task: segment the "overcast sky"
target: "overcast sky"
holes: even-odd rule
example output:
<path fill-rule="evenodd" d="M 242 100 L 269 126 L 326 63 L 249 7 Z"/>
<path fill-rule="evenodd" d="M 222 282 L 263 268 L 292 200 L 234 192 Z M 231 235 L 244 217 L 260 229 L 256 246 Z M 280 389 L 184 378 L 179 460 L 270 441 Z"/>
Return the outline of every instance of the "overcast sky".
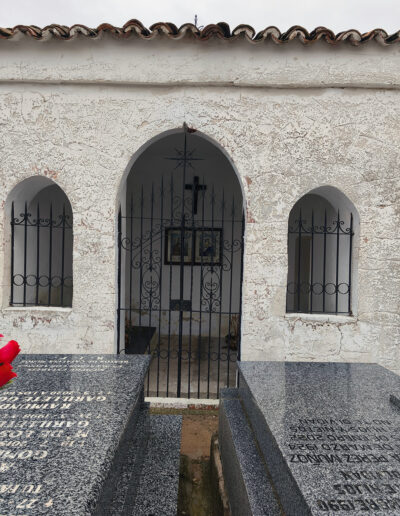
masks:
<path fill-rule="evenodd" d="M 198 14 L 199 26 L 226 20 L 232 27 L 242 23 L 247 23 L 259 30 L 269 25 L 276 25 L 283 31 L 296 24 L 301 25 L 310 30 L 320 25 L 326 26 L 336 32 L 352 28 L 365 32 L 373 28 L 383 28 L 391 33 L 400 29 L 400 0 L 213 0 L 29 0 L 0 0 L 0 26 L 9 27 L 18 24 L 32 24 L 42 26 L 52 23 L 68 25 L 79 23 L 94 27 L 103 22 L 109 22 L 118 26 L 135 17 L 147 26 L 158 21 L 170 21 L 178 25 L 194 20 L 194 15 Z"/>

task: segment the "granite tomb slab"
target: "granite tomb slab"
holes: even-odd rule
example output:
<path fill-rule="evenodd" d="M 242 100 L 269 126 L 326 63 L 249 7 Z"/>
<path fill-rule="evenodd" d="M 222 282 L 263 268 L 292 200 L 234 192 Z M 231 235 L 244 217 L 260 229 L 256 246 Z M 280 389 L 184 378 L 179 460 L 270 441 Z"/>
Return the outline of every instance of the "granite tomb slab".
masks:
<path fill-rule="evenodd" d="M 20 355 L 13 364 L 18 377 L 13 384 L 0 392 L 0 516 L 50 514 L 71 516 L 93 514 L 121 444 L 124 440 L 125 430 L 134 428 L 137 419 L 147 420 L 143 413 L 143 384 L 150 358 L 146 356 L 110 355 Z M 144 444 L 138 448 L 146 449 Z"/>
<path fill-rule="evenodd" d="M 400 377 L 376 364 L 265 362 L 242 362 L 239 367 L 240 373 L 236 410 L 242 410 L 253 436 L 264 473 L 258 475 L 258 482 L 269 482 L 280 507 L 269 512 L 257 511 L 249 495 L 255 488 L 248 484 L 255 461 L 251 464 L 240 463 L 244 494 L 240 500 L 243 507 L 233 508 L 233 514 L 285 514 L 289 516 L 340 514 L 371 514 L 400 515 L 400 408 L 398 401 L 400 390 Z M 228 418 L 235 402 L 231 392 L 222 403 L 221 411 L 223 429 L 228 438 L 235 439 L 235 433 L 225 429 L 229 426 L 234 429 L 234 422 Z M 224 443 L 220 442 L 224 468 L 232 467 L 233 461 L 224 450 Z M 237 486 L 228 486 L 234 497 L 238 492 Z M 241 444 L 236 442 L 231 450 L 240 448 Z"/>

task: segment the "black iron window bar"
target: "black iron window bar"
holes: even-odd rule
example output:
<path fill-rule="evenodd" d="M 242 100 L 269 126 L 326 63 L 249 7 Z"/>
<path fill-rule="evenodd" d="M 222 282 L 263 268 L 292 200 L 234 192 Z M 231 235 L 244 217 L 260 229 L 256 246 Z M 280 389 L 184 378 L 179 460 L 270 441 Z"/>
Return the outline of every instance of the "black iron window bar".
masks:
<path fill-rule="evenodd" d="M 72 256 L 72 251 L 66 244 L 67 233 L 72 231 L 72 225 L 64 203 L 61 214 L 54 214 L 52 203 L 45 212 L 49 213 L 49 218 L 40 218 L 44 208 L 38 204 L 36 210 L 36 218 L 32 218 L 32 214 L 28 212 L 27 201 L 24 205 L 24 212 L 15 218 L 15 207 L 13 202 L 11 208 L 11 283 L 10 306 L 69 306 L 72 298 L 72 276 L 65 274 L 67 256 Z M 41 265 L 45 256 L 48 261 L 47 273 L 43 273 Z M 22 265 L 17 265 L 16 258 L 22 254 Z M 61 238 L 58 237 L 57 232 L 61 232 Z M 44 234 L 49 238 L 43 239 Z M 55 260 L 56 256 L 62 259 Z M 35 270 L 34 274 L 28 271 Z M 32 248 L 28 249 L 30 243 Z"/>
<path fill-rule="evenodd" d="M 346 228 L 344 221 L 340 219 L 340 211 L 337 212 L 337 219 L 333 221 L 332 225 L 328 225 L 326 209 L 324 215 L 324 225 L 315 225 L 314 209 L 311 216 L 311 225 L 307 225 L 307 221 L 302 218 L 302 212 L 300 209 L 299 216 L 294 225 L 288 227 L 288 254 L 295 254 L 294 271 L 288 271 L 294 273 L 295 280 L 287 283 L 287 299 L 286 312 L 291 313 L 312 313 L 351 314 L 352 260 L 352 247 L 354 234 L 353 227 L 353 213 L 350 214 L 350 226 Z M 309 269 L 308 278 L 304 278 L 302 258 L 302 247 L 305 243 L 306 238 L 310 247 L 310 251 Z M 345 250 L 346 256 L 343 256 L 343 238 L 349 238 L 349 244 Z M 333 270 L 334 281 L 328 281 L 328 269 Z M 334 238 L 333 252 L 327 252 L 328 241 L 330 244 Z M 320 273 L 316 279 L 316 268 L 317 262 L 322 272 L 322 279 Z M 316 239 L 322 239 L 321 248 L 318 253 Z M 343 305 L 342 299 L 346 299 L 346 310 L 339 310 Z M 322 303 L 316 301 L 322 297 Z M 342 272 L 345 264 L 346 273 Z M 307 299 L 304 304 L 304 295 Z M 331 300 L 334 295 L 334 304 Z"/>

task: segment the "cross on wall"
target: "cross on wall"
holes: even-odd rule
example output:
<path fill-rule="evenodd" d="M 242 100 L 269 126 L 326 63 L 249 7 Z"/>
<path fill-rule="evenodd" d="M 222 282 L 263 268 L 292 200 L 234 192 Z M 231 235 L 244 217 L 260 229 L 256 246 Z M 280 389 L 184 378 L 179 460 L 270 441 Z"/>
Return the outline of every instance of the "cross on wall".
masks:
<path fill-rule="evenodd" d="M 193 208 L 193 214 L 197 214 L 198 202 L 198 195 L 199 191 L 204 191 L 208 188 L 206 187 L 208 186 L 199 184 L 199 178 L 198 176 L 194 176 L 193 180 L 193 184 L 185 184 L 185 189 L 188 190 L 192 190 Z"/>

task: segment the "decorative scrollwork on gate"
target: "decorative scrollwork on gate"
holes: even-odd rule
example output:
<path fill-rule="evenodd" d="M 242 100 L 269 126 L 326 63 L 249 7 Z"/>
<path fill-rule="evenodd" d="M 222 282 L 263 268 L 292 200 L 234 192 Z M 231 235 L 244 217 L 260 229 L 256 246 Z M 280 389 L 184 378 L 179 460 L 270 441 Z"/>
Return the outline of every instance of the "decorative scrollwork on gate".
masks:
<path fill-rule="evenodd" d="M 206 266 L 202 272 L 201 291 L 201 304 L 204 309 L 205 307 L 205 312 L 218 312 L 221 305 L 221 266 Z"/>
<path fill-rule="evenodd" d="M 243 248 L 243 241 L 239 239 L 229 240 L 224 239 L 222 247 L 223 251 L 221 265 L 217 266 L 204 264 L 201 276 L 201 304 L 205 312 L 217 313 L 221 310 L 222 304 L 222 273 L 232 271 L 235 253 L 241 253 Z"/>

